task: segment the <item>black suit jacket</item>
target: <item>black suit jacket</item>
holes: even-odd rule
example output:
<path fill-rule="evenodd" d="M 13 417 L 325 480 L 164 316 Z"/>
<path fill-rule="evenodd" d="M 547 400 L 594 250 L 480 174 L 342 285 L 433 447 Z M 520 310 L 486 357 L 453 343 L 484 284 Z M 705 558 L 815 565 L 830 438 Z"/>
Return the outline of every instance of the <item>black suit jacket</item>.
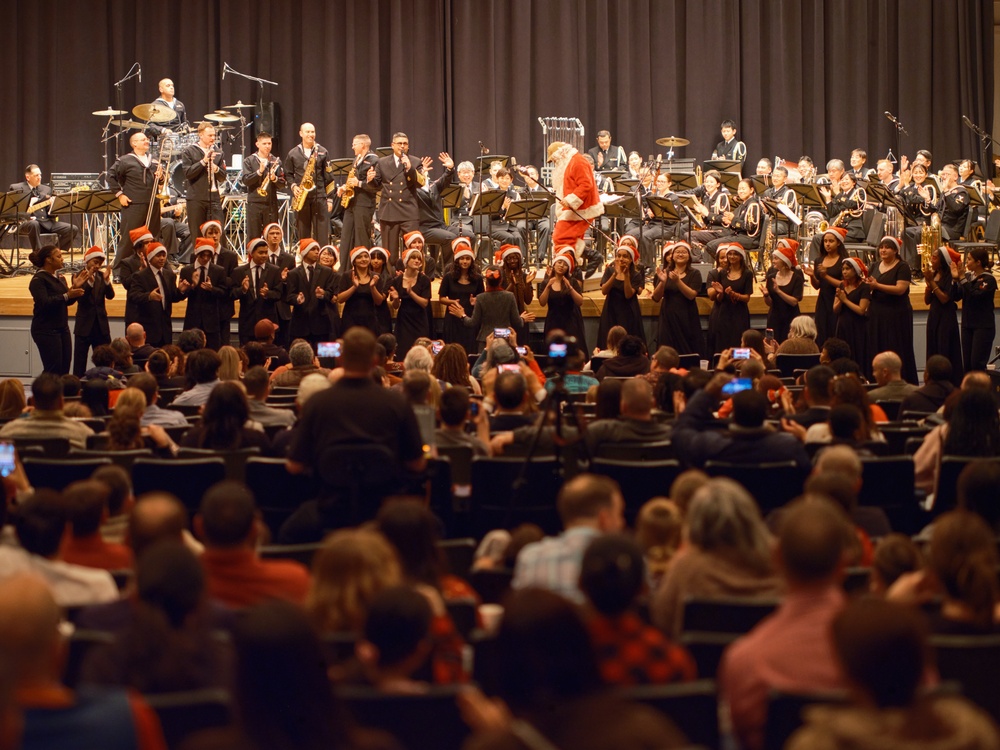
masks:
<path fill-rule="evenodd" d="M 356 176 L 360 183 L 355 189 L 353 201 L 348 207 L 361 207 L 374 208 L 378 190 L 373 183 L 367 183 L 367 172 L 369 168 L 374 168 L 378 164 L 379 158 L 376 153 L 370 151 L 362 157 L 360 164 L 356 158 L 355 163 Z"/>
<path fill-rule="evenodd" d="M 284 162 L 285 177 L 290 187 L 300 184 L 308 161 L 301 143 L 289 151 Z M 315 188 L 311 193 L 310 199 L 326 198 L 325 190 L 332 168 L 327 164 L 328 154 L 326 149 L 317 143 L 313 148 L 314 152 L 318 151 L 314 172 L 314 178 Z"/>
<path fill-rule="evenodd" d="M 232 283 L 232 276 L 240 262 L 239 256 L 233 250 L 223 249 L 217 255 L 212 263 L 219 266 L 223 269 L 224 273 L 225 284 L 227 288 L 227 294 L 221 309 L 223 315 L 227 315 L 230 319 L 235 312 L 235 305 L 229 293 Z"/>
<path fill-rule="evenodd" d="M 44 271 L 37 271 L 29 283 L 29 291 L 33 300 L 33 313 L 30 327 L 32 332 L 56 332 L 68 330 L 68 306 L 77 302 L 76 298 L 65 299 L 68 289 L 65 281 L 61 278 Z"/>
<path fill-rule="evenodd" d="M 240 266 L 233 272 L 231 292 L 232 296 L 240 302 L 239 319 L 239 331 L 241 338 L 247 337 L 254 338 L 254 330 L 256 323 L 265 318 L 278 324 L 277 304 L 283 293 L 283 283 L 281 277 L 281 271 L 277 266 L 267 263 L 263 266 L 257 288 L 254 288 L 250 263 Z M 243 280 L 250 278 L 250 285 L 247 291 L 243 290 Z M 264 296 L 259 293 L 260 286 L 266 285 L 268 290 Z"/>
<path fill-rule="evenodd" d="M 287 285 L 283 279 L 281 284 L 281 293 L 278 301 L 276 305 L 277 314 L 281 320 L 287 321 L 291 319 L 291 309 L 285 300 L 285 296 Z M 288 268 L 289 274 L 296 266 L 296 259 L 294 254 L 282 251 L 278 255 L 274 264 L 281 271 Z"/>
<path fill-rule="evenodd" d="M 175 276 L 169 265 L 165 265 L 162 271 L 166 303 L 165 309 L 160 301 L 150 300 L 149 295 L 158 288 L 152 268 L 147 267 L 135 274 L 128 289 L 127 300 L 135 303 L 138 311 L 138 322 L 144 327 L 149 344 L 157 347 L 172 343 L 172 326 L 171 321 L 172 303 L 180 299 L 176 286 Z"/>
<path fill-rule="evenodd" d="M 43 230 L 51 230 L 54 222 L 47 208 L 34 213 L 27 214 L 32 219 L 38 221 Z M 51 187 L 44 184 L 40 184 L 37 189 L 38 200 L 36 203 L 45 201 L 52 197 L 53 192 Z M 10 184 L 9 191 L 18 193 L 24 195 L 30 194 L 33 188 L 25 182 Z"/>
<path fill-rule="evenodd" d="M 292 312 L 289 333 L 291 338 L 302 337 L 329 336 L 331 332 L 331 320 L 327 313 L 327 308 L 332 304 L 335 310 L 334 294 L 336 290 L 336 275 L 329 269 L 316 263 L 311 283 L 307 283 L 305 267 L 301 265 L 288 273 L 285 284 L 285 301 L 292 307 Z M 325 291 L 325 298 L 321 300 L 314 295 L 316 287 L 322 287 Z M 303 292 L 304 298 L 302 305 L 297 302 L 298 293 Z"/>
<path fill-rule="evenodd" d="M 188 200 L 208 202 L 212 199 L 216 202 L 220 201 L 220 191 L 211 196 L 211 188 L 208 171 L 202 160 L 205 158 L 205 153 L 198 144 L 194 144 L 181 151 L 181 161 L 188 184 L 187 193 Z M 220 188 L 226 177 L 224 159 L 221 153 L 215 152 L 212 161 L 220 167 L 220 171 L 216 172 L 214 177 L 216 186 Z"/>
<path fill-rule="evenodd" d="M 398 222 L 419 222 L 419 212 L 416 192 L 419 186 L 416 167 L 419 163 L 419 158 L 409 155 L 410 169 L 406 170 L 402 163 L 397 168 L 394 155 L 380 158 L 375 168 L 375 177 L 371 185 L 381 188 L 381 197 L 378 213 L 379 221 Z"/>
<path fill-rule="evenodd" d="M 139 319 L 139 308 L 137 304 L 128 293 L 132 282 L 136 274 L 145 268 L 140 259 L 140 255 L 136 253 L 123 260 L 118 269 L 120 282 L 126 292 L 126 301 L 124 317 L 126 327 Z"/>
<path fill-rule="evenodd" d="M 74 333 L 79 336 L 89 336 L 94 332 L 95 328 L 102 333 L 104 337 L 110 340 L 110 330 L 105 301 L 115 298 L 115 291 L 113 285 L 105 282 L 103 274 L 98 272 L 93 279 L 93 287 L 88 284 L 83 285 L 84 295 L 78 298 L 78 304 L 75 317 Z"/>
<path fill-rule="evenodd" d="M 220 320 L 223 301 L 228 299 L 229 290 L 223 268 L 211 263 L 207 268 L 212 288 L 206 291 L 199 286 L 205 280 L 200 277 L 198 285 L 193 285 L 185 292 L 178 294 L 182 298 L 187 298 L 187 303 L 184 324 L 184 329 L 199 328 L 208 333 L 216 333 L 220 331 Z M 193 275 L 196 268 L 195 264 L 189 264 L 180 269 L 180 279 L 193 284 Z"/>
<path fill-rule="evenodd" d="M 108 173 L 110 188 L 116 192 L 120 191 L 134 203 L 148 205 L 152 194 L 157 164 L 156 160 L 150 159 L 150 166 L 145 166 L 133 152 L 120 157 L 112 166 Z"/>

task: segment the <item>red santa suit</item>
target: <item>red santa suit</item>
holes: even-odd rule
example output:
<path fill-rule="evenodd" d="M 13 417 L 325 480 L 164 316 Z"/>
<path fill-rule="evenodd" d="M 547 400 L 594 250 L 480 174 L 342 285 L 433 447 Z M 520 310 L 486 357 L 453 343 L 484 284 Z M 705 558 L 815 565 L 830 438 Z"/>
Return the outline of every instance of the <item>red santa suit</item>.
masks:
<path fill-rule="evenodd" d="M 552 158 L 554 162 L 553 183 L 557 196 L 566 207 L 559 206 L 557 210 L 557 220 L 552 239 L 554 248 L 568 245 L 574 247 L 578 259 L 582 258 L 582 252 L 585 246 L 584 235 L 592 220 L 603 214 L 604 210 L 594 176 L 593 168 L 583 155 L 567 143 L 553 153 Z"/>

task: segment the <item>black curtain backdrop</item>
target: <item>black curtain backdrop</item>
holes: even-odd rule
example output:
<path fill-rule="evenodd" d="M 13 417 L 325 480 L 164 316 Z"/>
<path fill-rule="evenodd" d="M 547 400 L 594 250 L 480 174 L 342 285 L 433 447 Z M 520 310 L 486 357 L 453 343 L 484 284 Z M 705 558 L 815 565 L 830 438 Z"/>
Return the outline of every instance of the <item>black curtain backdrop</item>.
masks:
<path fill-rule="evenodd" d="M 514 154 L 522 164 L 543 159 L 539 116 L 579 117 L 586 126 L 588 147 L 601 127 L 611 129 L 615 142 L 646 155 L 666 151 L 653 143 L 658 136 L 679 135 L 692 141 L 676 155 L 707 159 L 718 139 L 721 119 L 736 118 L 752 163 L 762 156 L 793 159 L 809 153 L 821 168 L 828 158 L 847 158 L 854 146 L 868 149 L 870 165 L 896 147 L 894 129 L 882 113 L 889 109 L 906 124 L 903 153 L 929 147 L 938 166 L 946 160 L 980 157 L 979 140 L 960 122 L 963 114 L 992 133 L 993 105 L 993 1 L 981 0 L 302 0 L 292 3 L 269 0 L 76 0 L 51 3 L 11 2 L 5 10 L 6 68 L 0 103 L 6 124 L 0 143 L 0 166 L 9 181 L 19 181 L 25 164 L 37 161 L 45 173 L 102 171 L 101 119 L 89 113 L 117 104 L 113 84 L 138 60 L 144 76 L 123 85 L 124 110 L 157 97 L 157 79 L 172 77 L 192 119 L 240 99 L 253 103 L 262 96 L 256 84 L 229 75 L 221 81 L 222 64 L 281 84 L 262 93 L 278 105 L 278 153 L 295 145 L 300 121 L 316 124 L 319 140 L 335 155 L 347 155 L 352 134 L 367 131 L 377 145 L 388 144 L 394 130 L 408 132 L 415 155 L 449 150 L 458 160 L 474 157 L 482 140 L 495 153 Z"/>

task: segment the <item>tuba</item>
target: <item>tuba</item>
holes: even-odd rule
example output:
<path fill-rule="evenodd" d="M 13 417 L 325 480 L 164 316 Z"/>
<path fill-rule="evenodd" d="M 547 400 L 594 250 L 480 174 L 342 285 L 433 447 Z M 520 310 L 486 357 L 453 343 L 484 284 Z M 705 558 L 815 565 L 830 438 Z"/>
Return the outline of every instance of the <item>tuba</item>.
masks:
<path fill-rule="evenodd" d="M 940 221 L 934 222 L 938 214 L 934 214 L 930 224 L 921 227 L 920 241 L 917 246 L 918 252 L 921 258 L 923 271 L 926 271 L 932 268 L 931 262 L 933 255 L 937 252 L 941 242 L 941 234 Z"/>
<path fill-rule="evenodd" d="M 299 184 L 300 192 L 292 201 L 292 207 L 294 211 L 298 212 L 302 210 L 309 196 L 309 193 L 315 189 L 315 174 L 316 164 L 319 152 L 318 145 L 314 145 L 313 151 L 306 164 L 304 169 L 303 176 Z"/>

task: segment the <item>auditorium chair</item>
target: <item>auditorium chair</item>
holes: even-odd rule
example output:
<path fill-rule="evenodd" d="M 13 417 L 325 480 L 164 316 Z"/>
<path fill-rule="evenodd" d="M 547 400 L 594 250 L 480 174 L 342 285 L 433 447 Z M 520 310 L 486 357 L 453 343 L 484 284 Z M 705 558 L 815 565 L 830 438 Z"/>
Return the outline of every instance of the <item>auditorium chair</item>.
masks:
<path fill-rule="evenodd" d="M 984 635 L 931 635 L 930 642 L 935 651 L 937 668 L 942 680 L 954 680 L 961 684 L 962 692 L 965 696 L 991 715 L 994 721 L 1000 722 L 1000 691 L 997 687 L 997 676 L 1000 672 L 1000 634 Z"/>
<path fill-rule="evenodd" d="M 914 466 L 912 457 L 905 455 L 862 458 L 862 484 L 858 497 L 859 505 L 879 507 L 886 513 L 893 529 L 908 534 L 916 533 L 921 528 L 920 519 L 923 514 L 914 488 Z"/>
<path fill-rule="evenodd" d="M 591 460 L 590 469 L 592 473 L 610 477 L 619 484 L 625 503 L 625 517 L 628 523 L 634 523 L 635 518 L 643 504 L 653 497 L 668 495 L 671 484 L 684 469 L 676 459 L 658 460 L 615 460 L 601 457 Z"/>
<path fill-rule="evenodd" d="M 777 598 L 771 597 L 689 597 L 685 599 L 684 604 L 682 632 L 691 631 L 742 634 L 747 633 L 766 617 L 775 611 L 779 602 Z"/>
<path fill-rule="evenodd" d="M 693 745 L 706 748 L 719 748 L 720 736 L 718 718 L 717 684 L 711 679 L 700 679 L 692 682 L 658 685 L 636 685 L 619 689 L 619 694 L 632 701 L 643 704 L 655 709 L 671 720 Z"/>
<path fill-rule="evenodd" d="M 764 748 L 783 748 L 790 737 L 803 723 L 802 711 L 809 706 L 819 704 L 843 705 L 849 701 L 846 692 L 833 692 L 787 693 L 772 689 L 769 693 L 767 715 L 764 731 Z"/>
<path fill-rule="evenodd" d="M 60 492 L 73 482 L 88 479 L 98 467 L 111 464 L 111 460 L 106 457 L 92 457 L 80 458 L 71 453 L 70 458 L 58 459 L 53 459 L 34 457 L 25 457 L 22 462 L 29 482 L 34 488 L 50 488 Z"/>
<path fill-rule="evenodd" d="M 753 496 L 761 510 L 762 515 L 785 504 L 802 493 L 803 484 L 807 476 L 808 470 L 798 467 L 792 460 L 753 464 L 741 464 L 712 460 L 705 463 L 705 472 L 713 477 L 728 477 L 741 484 Z"/>
<path fill-rule="evenodd" d="M 171 493 L 178 497 L 190 514 L 198 513 L 203 495 L 210 487 L 226 478 L 226 468 L 224 460 L 218 457 L 209 458 L 173 458 L 169 459 L 149 458 L 138 458 L 134 463 L 132 469 L 133 490 L 137 497 L 147 492 L 162 491 Z"/>
<path fill-rule="evenodd" d="M 491 530 L 499 528 L 511 529 L 522 523 L 536 523 L 549 535 L 558 534 L 562 527 L 556 508 L 556 498 L 563 481 L 559 462 L 551 458 L 536 458 L 530 459 L 503 457 L 475 457 L 472 462 L 472 492 L 470 500 L 470 535 L 479 539 Z M 525 482 L 515 490 L 515 483 L 521 472 L 525 468 Z"/>
<path fill-rule="evenodd" d="M 255 456 L 249 456 L 245 466 L 246 485 L 254 492 L 257 507 L 272 533 L 272 538 L 276 538 L 281 525 L 302 503 L 316 497 L 316 485 L 313 477 L 308 474 L 291 474 L 287 471 L 285 459 Z"/>
<path fill-rule="evenodd" d="M 358 726 L 382 730 L 392 735 L 405 748 L 433 748 L 437 750 L 459 750 L 471 731 L 460 715 L 457 698 L 464 686 L 431 686 L 426 692 L 415 694 L 384 694 L 370 687 L 340 686 L 336 688 L 337 696 Z"/>
<path fill-rule="evenodd" d="M 775 359 L 776 368 L 781 371 L 781 377 L 793 377 L 797 370 L 807 370 L 819 364 L 820 357 L 819 353 L 813 354 L 800 354 L 778 353 Z"/>
<path fill-rule="evenodd" d="M 180 747 L 186 738 L 199 731 L 229 726 L 232 720 L 230 694 L 225 690 L 214 688 L 207 689 L 143 695 L 144 700 L 157 713 L 168 748 L 175 750 Z"/>

